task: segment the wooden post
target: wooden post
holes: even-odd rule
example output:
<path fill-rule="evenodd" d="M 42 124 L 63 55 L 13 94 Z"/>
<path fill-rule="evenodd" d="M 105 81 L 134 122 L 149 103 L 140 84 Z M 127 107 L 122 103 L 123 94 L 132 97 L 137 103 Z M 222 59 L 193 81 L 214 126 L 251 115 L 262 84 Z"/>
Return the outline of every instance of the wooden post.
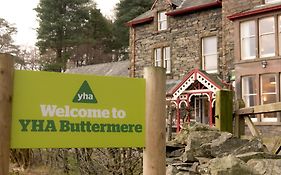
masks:
<path fill-rule="evenodd" d="M 232 133 L 233 131 L 233 119 L 232 115 L 233 111 L 233 95 L 232 91 L 228 90 L 220 90 L 216 92 L 216 117 L 217 115 L 216 122 L 216 127 L 221 131 L 226 131 Z"/>
<path fill-rule="evenodd" d="M 167 125 L 166 123 L 167 127 L 167 132 L 166 141 L 168 141 L 172 140 L 172 127 L 173 113 L 173 108 L 170 104 L 167 109 L 168 118 L 167 121 Z"/>
<path fill-rule="evenodd" d="M 9 166 L 10 144 L 10 136 L 11 124 L 12 104 L 13 81 L 13 67 L 14 65 L 12 56 L 5 54 L 0 54 L 0 175 L 8 175 L 9 171 Z"/>
<path fill-rule="evenodd" d="M 165 104 L 166 106 L 165 97 L 165 86 L 166 82 L 165 69 L 158 67 L 148 67 L 144 69 L 144 76 L 146 80 L 146 136 L 146 140 L 143 158 L 143 175 L 166 175 L 166 153 L 165 136 L 166 130 L 165 125 L 166 113 Z"/>
<path fill-rule="evenodd" d="M 235 122 L 234 127 L 234 136 L 238 137 L 239 138 L 240 138 L 242 134 L 243 136 L 245 133 L 245 122 L 244 117 L 240 116 L 237 111 L 238 110 L 245 107 L 245 104 L 243 100 L 241 99 L 237 99 L 235 103 L 235 119 L 234 117 Z"/>

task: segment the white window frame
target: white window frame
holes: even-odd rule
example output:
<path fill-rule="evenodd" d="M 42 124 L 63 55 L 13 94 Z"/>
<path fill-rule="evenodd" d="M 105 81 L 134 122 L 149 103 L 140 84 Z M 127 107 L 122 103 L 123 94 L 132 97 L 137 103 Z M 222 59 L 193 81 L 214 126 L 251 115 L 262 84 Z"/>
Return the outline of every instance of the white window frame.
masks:
<path fill-rule="evenodd" d="M 275 26 L 276 22 L 275 21 L 275 17 L 273 16 L 268 17 L 259 19 L 259 39 L 258 37 L 259 43 L 259 57 L 262 58 L 268 57 L 275 56 L 275 51 L 276 47 L 275 42 L 276 37 L 275 32 Z M 262 37 L 267 36 L 271 36 L 269 35 L 273 35 L 274 41 L 273 40 L 274 46 L 273 50 L 274 49 L 273 53 L 266 54 L 262 54 L 262 47 L 263 45 L 262 40 L 263 42 Z M 261 28 L 262 20 L 270 19 L 271 17 L 273 20 L 273 30 L 274 31 L 270 32 L 261 33 Z"/>
<path fill-rule="evenodd" d="M 281 15 L 279 15 L 278 18 L 277 22 L 278 20 L 278 35 L 279 49 L 279 55 L 281 55 Z"/>
<path fill-rule="evenodd" d="M 154 51 L 154 59 L 155 63 L 154 61 L 154 66 L 158 67 L 162 67 L 162 57 L 161 59 L 162 55 L 162 49 L 160 48 L 155 48 Z"/>
<path fill-rule="evenodd" d="M 166 11 L 160 11 L 160 13 L 159 11 L 157 16 L 158 16 L 157 20 L 158 18 L 158 31 L 166 30 L 168 25 L 167 22 L 167 18 Z"/>
<path fill-rule="evenodd" d="M 241 78 L 243 79 L 241 80 L 242 84 L 242 98 L 245 103 L 245 107 L 250 107 L 251 105 L 250 106 L 249 101 L 250 97 L 255 96 L 253 97 L 257 100 L 256 97 L 257 99 L 257 92 L 255 93 L 245 93 L 245 89 L 248 89 L 249 92 L 249 81 L 245 81 L 247 77 L 248 78 L 253 77 L 255 80 L 252 82 L 255 83 L 256 79 L 256 77 L 254 76 L 246 76 Z M 257 117 L 253 117 L 250 119 L 254 122 L 257 122 L 257 120 L 258 122 Z M 253 89 L 254 92 L 257 90 Z M 257 103 L 257 101 L 255 102 Z"/>
<path fill-rule="evenodd" d="M 166 67 L 166 73 L 168 73 L 166 74 L 171 73 L 171 51 L 170 47 L 164 47 L 163 49 L 163 53 L 164 65 L 163 65 L 165 69 Z"/>
<path fill-rule="evenodd" d="M 256 36 L 256 31 L 254 35 L 244 36 L 242 36 L 243 26 L 243 24 L 249 23 L 253 23 L 255 24 L 257 23 L 253 20 L 249 20 L 251 21 L 246 21 L 241 23 L 240 26 L 240 46 L 241 56 L 241 60 L 255 59 L 257 56 L 255 51 L 255 54 L 252 56 L 248 56 L 248 57 L 244 55 L 243 55 L 245 47 L 249 47 L 249 48 L 251 47 L 244 45 L 246 46 L 242 45 L 245 43 L 242 41 L 247 40 L 251 40 L 252 38 L 256 39 L 254 41 L 256 50 L 257 49 L 256 40 L 257 39 Z M 256 24 L 255 26 L 255 32 L 256 30 Z"/>
<path fill-rule="evenodd" d="M 261 99 L 261 105 L 265 104 L 263 102 L 263 96 L 266 95 L 275 95 L 276 99 L 277 97 L 277 84 L 275 84 L 275 92 L 263 92 L 263 86 L 265 83 L 263 81 L 262 77 L 267 75 L 271 75 L 275 77 L 275 82 L 277 81 L 277 77 L 276 74 L 263 74 L 262 76 L 261 74 L 260 81 L 260 92 L 261 96 L 260 101 Z M 263 113 L 262 115 L 261 113 L 261 121 L 264 122 L 278 122 L 278 116 L 277 116 L 273 118 L 267 118 L 269 117 L 265 118 Z"/>
<path fill-rule="evenodd" d="M 210 37 L 206 37 L 202 38 L 202 44 L 201 42 L 202 48 L 202 69 L 209 73 L 217 73 L 218 71 L 218 49 L 217 44 L 218 46 L 218 40 L 217 36 L 208 36 Z M 205 43 L 204 45 L 206 39 L 215 39 L 216 41 L 216 45 L 212 46 L 209 47 L 213 47 L 215 48 L 213 52 L 209 53 L 205 53 L 205 49 L 204 47 Z M 216 60 L 216 69 L 210 69 L 208 70 L 206 63 L 206 57 L 210 57 L 208 56 L 214 56 L 216 57 L 215 62 Z"/>
<path fill-rule="evenodd" d="M 168 45 L 168 47 L 155 48 L 154 51 L 154 66 L 157 67 L 161 67 L 166 68 L 166 74 L 170 74 L 171 72 L 171 49 Z"/>

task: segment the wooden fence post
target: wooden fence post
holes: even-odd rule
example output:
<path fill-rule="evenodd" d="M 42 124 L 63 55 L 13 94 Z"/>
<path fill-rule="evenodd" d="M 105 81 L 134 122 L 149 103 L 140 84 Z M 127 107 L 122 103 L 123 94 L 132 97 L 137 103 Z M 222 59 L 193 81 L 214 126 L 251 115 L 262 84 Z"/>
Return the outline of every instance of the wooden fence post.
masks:
<path fill-rule="evenodd" d="M 244 117 L 243 117 L 238 114 L 237 115 L 237 110 L 238 110 L 245 107 L 245 104 L 243 100 L 241 99 L 237 99 L 235 105 L 235 115 L 234 122 L 235 120 L 234 125 L 234 136 L 240 138 L 242 137 L 240 136 L 245 134 L 245 122 Z"/>
<path fill-rule="evenodd" d="M 12 107 L 12 102 L 13 82 L 13 73 L 14 67 L 13 69 L 14 64 L 12 56 L 11 56 L 7 54 L 0 54 L 0 175 L 8 175 L 9 171 L 9 166 L 10 144 L 11 123 Z"/>
<path fill-rule="evenodd" d="M 148 67 L 144 69 L 144 76 L 146 80 L 146 132 L 145 130 L 146 140 L 143 158 L 143 175 L 166 175 L 166 147 L 165 143 L 166 129 L 166 117 L 165 86 L 166 82 L 165 69 L 158 67 Z"/>
<path fill-rule="evenodd" d="M 233 131 L 233 115 L 232 117 L 233 111 L 233 92 L 229 90 L 220 90 L 216 92 L 216 117 L 217 115 L 216 122 L 216 127 L 221 131 L 226 131 L 232 133 Z"/>

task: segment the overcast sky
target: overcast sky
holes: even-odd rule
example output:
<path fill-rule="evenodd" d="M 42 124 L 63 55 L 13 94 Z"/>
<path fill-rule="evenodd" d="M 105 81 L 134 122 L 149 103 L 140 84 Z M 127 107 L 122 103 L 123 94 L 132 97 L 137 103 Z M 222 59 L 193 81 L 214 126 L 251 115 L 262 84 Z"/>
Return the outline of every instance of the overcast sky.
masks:
<path fill-rule="evenodd" d="M 31 46 L 35 44 L 36 38 L 36 33 L 35 29 L 39 26 L 38 25 L 36 21 L 36 13 L 33 9 L 38 5 L 39 0 L 0 0 L 0 17 L 5 19 L 6 20 L 10 23 L 15 24 L 18 30 L 17 36 L 14 38 L 16 43 L 16 44 L 23 45 L 27 45 Z M 120 1 L 118 0 L 94 0 L 97 4 L 97 8 L 101 9 L 101 11 L 105 16 L 109 17 L 113 17 L 114 13 L 114 9 L 115 5 Z"/>

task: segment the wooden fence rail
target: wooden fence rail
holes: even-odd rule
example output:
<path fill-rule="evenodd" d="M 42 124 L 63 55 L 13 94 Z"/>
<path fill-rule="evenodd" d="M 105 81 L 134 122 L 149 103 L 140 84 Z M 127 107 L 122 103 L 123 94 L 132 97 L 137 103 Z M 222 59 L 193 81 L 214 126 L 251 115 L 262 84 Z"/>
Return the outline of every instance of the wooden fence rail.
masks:
<path fill-rule="evenodd" d="M 255 136 L 259 137 L 260 135 L 259 131 L 257 130 L 255 126 L 251 120 L 249 116 L 259 114 L 274 112 L 281 112 L 281 102 L 276 102 L 278 103 L 274 103 L 268 104 L 255 106 L 244 108 L 239 109 L 235 111 L 235 126 L 234 133 L 237 137 L 241 137 L 241 135 L 243 135 L 245 131 L 245 123 L 247 124 L 253 136 Z"/>

